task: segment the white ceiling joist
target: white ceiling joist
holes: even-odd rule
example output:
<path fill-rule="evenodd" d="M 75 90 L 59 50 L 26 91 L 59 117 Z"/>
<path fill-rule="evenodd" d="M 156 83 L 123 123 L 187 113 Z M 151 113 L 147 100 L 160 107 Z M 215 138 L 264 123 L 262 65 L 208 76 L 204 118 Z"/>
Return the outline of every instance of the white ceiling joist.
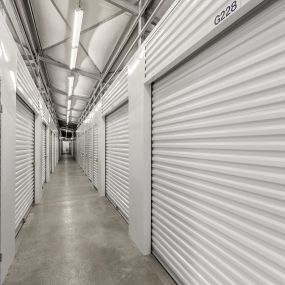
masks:
<path fill-rule="evenodd" d="M 134 15 L 138 15 L 139 11 L 138 7 L 134 5 L 128 3 L 123 0 L 105 0 L 105 1 L 114 5 Z"/>
<path fill-rule="evenodd" d="M 73 73 L 78 74 L 82 76 L 88 77 L 96 80 L 100 80 L 101 77 L 100 74 L 95 74 L 88 72 L 82 70 L 77 68 L 72 70 L 69 67 L 69 66 L 61 62 L 60 62 L 48 57 L 39 56 L 38 58 L 39 60 L 48 64 L 54 65 L 63 69 L 65 69 Z"/>
<path fill-rule="evenodd" d="M 82 35 L 92 30 L 97 28 L 102 25 L 125 13 L 125 11 L 119 11 L 113 15 L 97 23 L 81 31 L 80 35 Z M 43 49 L 43 51 L 46 51 L 51 49 L 62 44 L 71 39 L 71 36 L 70 36 L 68 37 L 67 37 L 61 41 L 58 42 Z"/>
<path fill-rule="evenodd" d="M 66 96 L 68 96 L 68 94 L 64 91 L 60 90 L 53 86 L 50 86 L 51 91 Z M 84 97 L 76 95 L 72 95 L 68 97 L 70 98 L 68 99 L 73 99 L 85 101 L 88 101 L 88 98 L 86 97 Z"/>

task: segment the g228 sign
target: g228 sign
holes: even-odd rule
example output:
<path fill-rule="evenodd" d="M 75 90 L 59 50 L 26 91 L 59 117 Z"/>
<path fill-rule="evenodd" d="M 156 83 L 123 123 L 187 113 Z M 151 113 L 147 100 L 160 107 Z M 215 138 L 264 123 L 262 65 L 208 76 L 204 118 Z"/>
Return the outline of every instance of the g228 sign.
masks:
<path fill-rule="evenodd" d="M 233 1 L 232 1 L 221 11 L 215 16 L 214 20 L 214 24 L 217 25 L 218 25 L 230 16 L 236 11 L 239 9 L 240 5 L 239 0 L 235 0 Z"/>

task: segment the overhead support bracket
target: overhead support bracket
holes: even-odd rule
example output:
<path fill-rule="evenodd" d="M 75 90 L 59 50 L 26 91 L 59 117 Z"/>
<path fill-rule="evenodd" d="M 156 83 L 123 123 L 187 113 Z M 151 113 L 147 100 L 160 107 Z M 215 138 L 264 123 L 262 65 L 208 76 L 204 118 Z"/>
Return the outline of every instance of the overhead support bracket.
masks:
<path fill-rule="evenodd" d="M 60 62 L 48 57 L 39 56 L 38 59 L 43 62 L 47 63 L 69 71 L 73 73 L 74 74 L 78 74 L 82 76 L 88 77 L 96 80 L 100 80 L 101 79 L 101 75 L 99 74 L 95 74 L 81 70 L 82 69 L 76 69 L 78 68 L 71 70 L 69 67 L 69 66 L 61 62 Z"/>
<path fill-rule="evenodd" d="M 54 92 L 58 93 L 62 95 L 68 96 L 68 94 L 66 92 L 56 88 L 57 87 L 51 86 L 50 88 L 52 92 Z M 72 95 L 68 97 L 71 99 L 75 99 L 84 101 L 88 101 L 89 99 L 89 98 L 76 95 Z"/>
<path fill-rule="evenodd" d="M 67 106 L 57 103 L 54 103 L 55 105 L 65 109 L 67 109 Z M 83 112 L 82 111 L 82 109 L 71 108 L 72 110 L 71 111 Z"/>
<path fill-rule="evenodd" d="M 104 0 L 107 2 L 113 4 L 113 5 L 118 7 L 134 15 L 138 15 L 139 14 L 139 10 L 137 6 L 130 4 L 123 0 Z"/>

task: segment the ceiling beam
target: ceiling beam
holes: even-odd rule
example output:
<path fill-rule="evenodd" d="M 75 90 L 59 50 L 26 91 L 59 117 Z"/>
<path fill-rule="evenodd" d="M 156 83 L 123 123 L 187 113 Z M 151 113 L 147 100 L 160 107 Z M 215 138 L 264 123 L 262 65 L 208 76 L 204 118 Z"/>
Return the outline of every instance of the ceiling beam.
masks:
<path fill-rule="evenodd" d="M 59 8 L 54 1 L 55 0 L 50 0 L 52 4 L 56 10 L 59 15 L 65 23 L 69 30 L 72 31 L 72 29 L 70 25 L 61 12 Z M 79 45 L 82 49 L 86 55 L 90 60 L 96 69 L 100 72 L 100 70 L 88 53 L 84 46 L 83 45 L 79 39 Z"/>
<path fill-rule="evenodd" d="M 122 9 L 134 15 L 138 15 L 139 11 L 138 7 L 129 3 L 125 2 L 127 1 L 119 0 L 104 0 L 107 2 L 113 4 L 113 5 Z"/>
<path fill-rule="evenodd" d="M 55 105 L 65 109 L 66 109 L 68 108 L 64 105 L 54 102 Z M 75 111 L 80 112 L 83 110 L 81 109 L 72 108 L 71 112 L 72 111 Z M 57 112 L 59 113 L 58 110 Z"/>
<path fill-rule="evenodd" d="M 79 75 L 91 78 L 91 79 L 100 80 L 101 77 L 100 74 L 95 74 L 88 72 L 82 70 L 77 68 L 72 70 L 70 69 L 68 65 L 61 62 L 55 60 L 49 57 L 45 56 L 46 57 L 40 56 L 38 58 L 39 60 L 48 64 L 54 65 L 60 68 L 70 71 L 70 72 L 79 74 Z"/>
<path fill-rule="evenodd" d="M 97 28 L 107 22 L 112 20 L 117 17 L 125 13 L 125 11 L 119 11 L 113 15 L 95 24 L 81 31 L 80 36 L 81 36 L 86 33 L 92 30 Z M 70 36 L 58 42 L 43 49 L 43 51 L 46 51 L 51 49 L 64 43 L 72 38 L 72 36 Z"/>
<path fill-rule="evenodd" d="M 57 111 L 58 115 L 66 117 L 67 115 L 63 113 L 59 112 L 58 113 Z M 78 119 L 78 116 L 70 116 L 72 115 L 68 116 L 71 118 Z"/>
<path fill-rule="evenodd" d="M 68 95 L 65 91 L 55 88 L 57 87 L 51 86 L 50 87 L 51 91 L 54 92 L 58 93 L 62 95 L 68 96 Z M 87 101 L 89 100 L 89 98 L 76 95 L 72 95 L 68 97 L 71 99 L 73 99 L 73 98 L 78 100 Z"/>

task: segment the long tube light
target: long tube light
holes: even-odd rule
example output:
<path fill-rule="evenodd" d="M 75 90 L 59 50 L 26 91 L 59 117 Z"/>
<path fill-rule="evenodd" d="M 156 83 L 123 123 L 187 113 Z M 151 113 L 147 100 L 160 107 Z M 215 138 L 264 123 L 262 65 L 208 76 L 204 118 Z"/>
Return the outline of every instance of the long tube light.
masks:
<path fill-rule="evenodd" d="M 74 76 L 69 76 L 68 79 L 68 96 L 71 96 L 73 91 L 74 80 Z"/>
<path fill-rule="evenodd" d="M 67 108 L 69 112 L 71 105 L 71 100 L 68 100 L 68 105 Z"/>
<path fill-rule="evenodd" d="M 81 29 L 83 17 L 83 10 L 79 8 L 77 8 L 74 13 L 73 33 L 72 36 L 72 46 L 70 64 L 70 69 L 74 69 L 76 64 L 76 60 L 78 51 L 80 36 Z"/>

